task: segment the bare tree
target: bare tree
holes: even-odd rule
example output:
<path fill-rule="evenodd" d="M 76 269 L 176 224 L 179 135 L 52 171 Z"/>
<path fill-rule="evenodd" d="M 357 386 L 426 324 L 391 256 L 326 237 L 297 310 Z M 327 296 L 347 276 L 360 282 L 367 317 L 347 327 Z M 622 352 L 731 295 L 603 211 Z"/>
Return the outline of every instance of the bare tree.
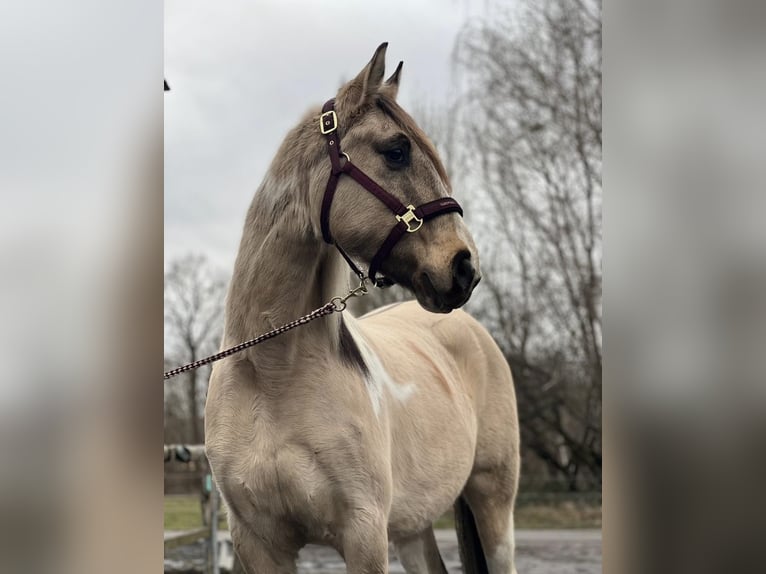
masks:
<path fill-rule="evenodd" d="M 215 351 L 220 341 L 223 324 L 223 311 L 226 289 L 226 284 L 221 274 L 215 271 L 203 256 L 189 255 L 171 263 L 165 274 L 165 337 L 166 357 L 178 364 L 195 361 Z M 190 371 L 184 375 L 186 387 L 186 398 L 184 407 L 178 405 L 176 409 L 187 409 L 190 422 L 190 435 L 188 439 L 195 444 L 203 443 L 201 408 L 204 400 L 204 385 L 209 376 L 209 367 Z M 179 398 L 172 387 L 168 390 L 175 399 Z"/>
<path fill-rule="evenodd" d="M 491 19 L 468 23 L 456 41 L 455 62 L 463 88 L 455 109 L 450 111 L 448 122 L 458 121 L 450 146 L 457 150 L 461 188 L 473 190 L 471 199 L 484 271 L 484 288 L 472 303 L 472 309 L 493 331 L 513 368 L 518 389 L 523 445 L 546 463 L 554 476 L 566 478 L 571 489 L 601 483 L 601 389 L 602 361 L 601 320 L 601 8 L 599 0 L 545 0 L 520 10 L 491 14 Z"/>
<path fill-rule="evenodd" d="M 185 443 L 192 435 L 192 420 L 189 407 L 187 387 L 189 382 L 181 377 L 165 381 L 164 386 L 164 444 Z M 165 370 L 169 370 L 179 365 L 175 361 L 166 359 L 164 363 Z"/>

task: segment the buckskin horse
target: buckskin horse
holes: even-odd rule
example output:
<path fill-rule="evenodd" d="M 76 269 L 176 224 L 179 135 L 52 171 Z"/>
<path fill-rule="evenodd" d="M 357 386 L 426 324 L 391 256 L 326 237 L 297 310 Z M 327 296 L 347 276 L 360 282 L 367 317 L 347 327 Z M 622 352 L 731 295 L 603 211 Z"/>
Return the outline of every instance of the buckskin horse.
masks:
<path fill-rule="evenodd" d="M 515 574 L 513 510 L 519 475 L 519 438 L 515 395 L 509 366 L 488 332 L 461 308 L 480 279 L 479 256 L 436 150 L 417 124 L 396 102 L 402 63 L 384 83 L 386 44 L 382 44 L 369 63 L 322 108 L 314 108 L 287 134 L 249 208 L 226 303 L 223 347 L 235 344 L 317 307 L 347 289 L 350 266 L 361 276 L 357 263 L 369 265 L 369 281 L 397 283 L 412 291 L 417 300 L 383 308 L 356 320 L 348 312 L 329 315 L 220 362 L 212 371 L 205 413 L 206 452 L 216 482 L 227 505 L 232 541 L 242 564 L 251 574 L 295 572 L 298 550 L 308 543 L 332 546 L 343 556 L 350 574 L 388 572 L 388 543 L 393 542 L 407 573 L 445 573 L 431 524 L 454 504 L 465 571 Z"/>

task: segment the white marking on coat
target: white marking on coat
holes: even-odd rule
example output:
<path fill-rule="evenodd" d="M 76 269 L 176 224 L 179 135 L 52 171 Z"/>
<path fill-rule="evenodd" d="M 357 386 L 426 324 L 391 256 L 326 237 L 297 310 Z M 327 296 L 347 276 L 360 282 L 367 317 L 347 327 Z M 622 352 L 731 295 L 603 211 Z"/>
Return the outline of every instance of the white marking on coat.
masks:
<path fill-rule="evenodd" d="M 384 389 L 386 389 L 393 398 L 402 403 L 406 402 L 415 390 L 415 384 L 408 384 L 400 385 L 394 382 L 386 370 L 377 354 L 370 346 L 359 330 L 355 319 L 348 317 L 346 324 L 351 335 L 358 347 L 368 369 L 368 373 L 365 377 L 365 382 L 375 414 L 379 416 Z"/>

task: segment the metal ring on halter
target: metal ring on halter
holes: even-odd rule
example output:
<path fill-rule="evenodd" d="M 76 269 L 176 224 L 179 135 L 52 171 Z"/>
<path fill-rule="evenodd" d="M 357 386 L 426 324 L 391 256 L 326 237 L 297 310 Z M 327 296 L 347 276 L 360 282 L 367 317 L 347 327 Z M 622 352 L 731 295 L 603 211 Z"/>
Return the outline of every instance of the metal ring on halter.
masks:
<path fill-rule="evenodd" d="M 347 162 L 349 162 L 351 161 L 349 155 L 347 153 L 343 152 L 342 151 L 340 155 L 344 156 L 346 158 Z"/>
<path fill-rule="evenodd" d="M 347 305 L 346 299 L 339 296 L 331 298 L 331 303 L 334 307 L 335 312 L 341 312 L 345 310 Z"/>
<path fill-rule="evenodd" d="M 369 292 L 367 286 L 368 278 L 362 277 L 360 281 L 360 285 L 354 289 L 350 289 L 346 295 L 342 297 L 338 296 L 332 298 L 330 302 L 334 307 L 336 312 L 341 312 L 345 310 L 347 305 L 347 300 L 354 297 L 364 296 Z"/>

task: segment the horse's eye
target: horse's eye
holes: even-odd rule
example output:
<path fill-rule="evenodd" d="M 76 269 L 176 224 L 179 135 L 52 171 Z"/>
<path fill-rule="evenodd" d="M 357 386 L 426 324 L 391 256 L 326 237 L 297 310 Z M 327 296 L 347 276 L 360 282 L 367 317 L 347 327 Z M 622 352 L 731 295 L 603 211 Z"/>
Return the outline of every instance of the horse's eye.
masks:
<path fill-rule="evenodd" d="M 389 166 L 395 169 L 399 169 L 405 167 L 407 164 L 409 159 L 407 156 L 407 151 L 399 147 L 384 151 L 383 153 Z"/>
<path fill-rule="evenodd" d="M 374 144 L 374 149 L 383 157 L 388 168 L 394 170 L 402 170 L 407 168 L 410 164 L 410 142 L 402 133 L 385 141 Z"/>
<path fill-rule="evenodd" d="M 395 148 L 385 152 L 386 159 L 392 163 L 397 164 L 401 164 L 405 162 L 406 158 L 404 150 L 400 148 Z"/>

